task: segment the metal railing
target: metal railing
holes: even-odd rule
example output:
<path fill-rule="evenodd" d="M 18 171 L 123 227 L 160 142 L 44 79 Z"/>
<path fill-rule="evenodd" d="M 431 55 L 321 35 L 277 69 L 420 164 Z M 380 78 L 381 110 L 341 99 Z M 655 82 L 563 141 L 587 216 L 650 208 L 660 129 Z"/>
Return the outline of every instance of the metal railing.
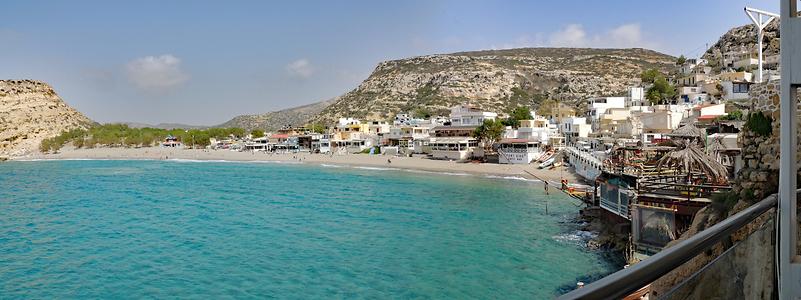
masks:
<path fill-rule="evenodd" d="M 738 213 L 705 230 L 630 267 L 616 272 L 588 285 L 570 292 L 557 299 L 619 299 L 634 292 L 651 283 L 695 257 L 746 225 L 771 208 L 776 207 L 778 196 L 774 194 Z"/>

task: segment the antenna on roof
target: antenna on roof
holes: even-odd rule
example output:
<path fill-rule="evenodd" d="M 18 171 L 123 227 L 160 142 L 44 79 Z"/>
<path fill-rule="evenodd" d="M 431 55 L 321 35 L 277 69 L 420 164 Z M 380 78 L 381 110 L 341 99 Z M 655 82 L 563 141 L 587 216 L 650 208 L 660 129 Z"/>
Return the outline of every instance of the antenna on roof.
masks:
<path fill-rule="evenodd" d="M 774 18 L 778 18 L 780 16 L 777 14 L 768 12 L 748 7 L 743 8 L 750 19 L 751 19 L 757 28 L 758 34 L 757 33 L 758 45 L 758 67 L 757 82 L 762 82 L 763 80 L 763 30 Z M 763 16 L 768 17 L 766 21 L 763 21 Z M 753 15 L 756 14 L 756 17 Z"/>

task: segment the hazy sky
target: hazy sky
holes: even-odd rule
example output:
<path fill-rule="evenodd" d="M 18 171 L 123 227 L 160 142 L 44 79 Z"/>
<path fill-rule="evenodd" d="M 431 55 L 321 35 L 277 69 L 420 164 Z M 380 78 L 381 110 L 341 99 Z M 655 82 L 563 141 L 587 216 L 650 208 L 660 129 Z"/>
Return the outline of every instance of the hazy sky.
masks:
<path fill-rule="evenodd" d="M 224 122 L 236 115 L 258 113 L 301 105 L 335 97 L 356 87 L 380 61 L 427 54 L 498 48 L 548 46 L 611 47 L 645 47 L 673 55 L 696 56 L 728 29 L 750 22 L 742 10 L 745 5 L 778 12 L 778 0 L 594 1 L 328 1 L 126 1 L 4 1 L 0 9 L 0 78 L 29 78 L 43 80 L 53 85 L 65 101 L 97 121 L 174 122 L 211 125 Z"/>

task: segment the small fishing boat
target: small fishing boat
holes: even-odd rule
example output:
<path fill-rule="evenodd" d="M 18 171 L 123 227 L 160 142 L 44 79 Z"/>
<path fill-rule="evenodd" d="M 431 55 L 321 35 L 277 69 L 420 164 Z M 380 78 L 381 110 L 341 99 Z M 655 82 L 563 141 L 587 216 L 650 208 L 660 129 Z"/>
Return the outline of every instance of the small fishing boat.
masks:
<path fill-rule="evenodd" d="M 555 153 L 554 150 L 549 150 L 541 156 L 536 160 L 541 163 L 551 158 L 554 154 Z"/>
<path fill-rule="evenodd" d="M 538 168 L 541 169 L 546 168 L 554 164 L 556 160 L 556 156 L 552 156 L 543 162 L 539 164 Z"/>

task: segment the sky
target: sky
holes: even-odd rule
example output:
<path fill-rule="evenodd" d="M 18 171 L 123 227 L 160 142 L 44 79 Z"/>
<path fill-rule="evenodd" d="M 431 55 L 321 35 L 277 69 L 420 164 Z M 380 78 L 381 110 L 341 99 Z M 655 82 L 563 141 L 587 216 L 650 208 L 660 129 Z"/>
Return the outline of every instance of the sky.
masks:
<path fill-rule="evenodd" d="M 381 61 L 424 55 L 476 50 L 527 47 L 596 47 L 613 48 L 644 47 L 675 56 L 696 57 L 730 28 L 750 23 L 742 8 L 746 5 L 778 13 L 779 0 L 573 1 L 196 1 L 35 1 L 4 1 L 0 13 L 0 79 L 36 79 L 48 82 L 67 103 L 98 122 L 180 123 L 202 125 L 220 124 L 237 115 L 261 113 L 331 99 L 357 87 Z"/>

